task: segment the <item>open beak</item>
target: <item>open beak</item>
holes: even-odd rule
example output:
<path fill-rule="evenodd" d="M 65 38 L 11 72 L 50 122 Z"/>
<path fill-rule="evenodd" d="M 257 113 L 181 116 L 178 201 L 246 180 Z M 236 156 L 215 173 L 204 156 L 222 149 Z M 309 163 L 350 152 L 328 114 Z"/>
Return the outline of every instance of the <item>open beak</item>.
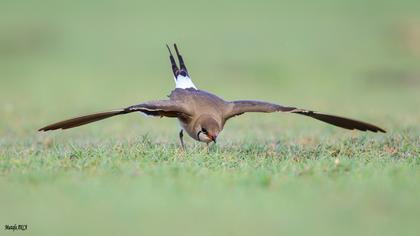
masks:
<path fill-rule="evenodd" d="M 209 135 L 208 136 L 215 144 L 216 142 L 216 140 L 217 136 Z"/>

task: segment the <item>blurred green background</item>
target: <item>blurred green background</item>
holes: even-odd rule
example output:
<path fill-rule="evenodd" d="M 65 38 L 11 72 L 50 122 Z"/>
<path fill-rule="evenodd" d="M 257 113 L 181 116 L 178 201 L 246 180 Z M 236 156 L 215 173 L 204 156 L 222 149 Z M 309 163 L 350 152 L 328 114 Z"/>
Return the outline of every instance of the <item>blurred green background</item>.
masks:
<path fill-rule="evenodd" d="M 118 232 L 179 234 L 183 235 L 312 233 L 327 234 L 415 234 L 419 220 L 420 72 L 420 1 L 358 1 L 160 1 L 61 1 L 1 0 L 0 8 L 0 224 L 29 224 L 29 233 L 41 235 L 74 234 L 114 234 Z M 344 131 L 303 117 L 279 114 L 262 115 L 251 114 L 229 121 L 213 153 L 207 154 L 189 138 L 190 154 L 178 154 L 178 127 L 175 120 L 147 118 L 134 114 L 63 132 L 37 133 L 37 129 L 47 124 L 76 115 L 116 108 L 165 97 L 174 87 L 165 43 L 178 43 L 196 86 L 227 99 L 259 99 L 353 117 L 377 124 L 389 131 L 386 135 L 368 134 Z M 342 158 L 347 167 L 337 170 L 336 158 Z M 275 148 L 270 158 L 265 157 L 271 144 Z M 334 150 L 342 150 L 337 157 Z"/>

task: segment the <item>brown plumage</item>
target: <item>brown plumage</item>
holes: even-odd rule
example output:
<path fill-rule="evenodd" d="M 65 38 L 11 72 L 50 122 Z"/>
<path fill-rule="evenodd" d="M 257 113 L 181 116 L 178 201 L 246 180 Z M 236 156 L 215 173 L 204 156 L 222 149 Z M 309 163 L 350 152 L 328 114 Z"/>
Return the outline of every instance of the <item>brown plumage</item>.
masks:
<path fill-rule="evenodd" d="M 249 112 L 262 112 L 266 113 L 279 112 L 293 113 L 311 117 L 318 120 L 340 127 L 347 129 L 354 130 L 378 132 L 386 132 L 385 130 L 372 124 L 343 117 L 325 114 L 313 111 L 280 105 L 266 102 L 249 100 L 233 101 L 229 102 L 222 99 L 217 96 L 205 91 L 196 89 L 189 77 L 185 64 L 175 44 L 176 53 L 180 62 L 180 70 L 178 68 L 168 46 L 170 59 L 177 88 L 171 92 L 168 100 L 152 101 L 135 105 L 125 108 L 78 117 L 55 123 L 39 129 L 39 131 L 43 131 L 72 128 L 118 115 L 134 112 L 141 112 L 147 115 L 163 117 L 168 117 L 177 118 L 183 128 L 179 133 L 181 144 L 184 148 L 183 137 L 183 129 L 195 140 L 208 143 L 215 142 L 218 135 L 222 130 L 227 120 L 233 117 Z"/>

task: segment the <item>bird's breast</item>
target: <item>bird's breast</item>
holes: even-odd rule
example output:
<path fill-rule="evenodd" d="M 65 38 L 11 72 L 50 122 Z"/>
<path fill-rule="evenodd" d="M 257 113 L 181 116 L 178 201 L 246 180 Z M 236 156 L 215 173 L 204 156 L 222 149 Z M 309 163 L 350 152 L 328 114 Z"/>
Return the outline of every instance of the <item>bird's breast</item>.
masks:
<path fill-rule="evenodd" d="M 178 119 L 180 125 L 183 130 L 192 138 L 198 141 L 200 141 L 195 133 L 195 131 L 193 126 L 192 124 L 194 123 L 190 122 L 188 123 L 180 119 Z"/>

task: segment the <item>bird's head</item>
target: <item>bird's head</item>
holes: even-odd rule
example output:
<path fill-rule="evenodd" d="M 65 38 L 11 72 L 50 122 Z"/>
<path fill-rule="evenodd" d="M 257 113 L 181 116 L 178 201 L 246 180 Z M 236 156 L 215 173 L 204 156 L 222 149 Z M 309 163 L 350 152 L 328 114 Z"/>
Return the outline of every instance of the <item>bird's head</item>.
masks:
<path fill-rule="evenodd" d="M 221 130 L 221 129 L 217 121 L 210 117 L 202 117 L 202 118 L 198 120 L 198 124 L 196 128 L 197 139 L 200 141 L 208 143 L 211 142 L 216 142 L 217 137 Z"/>

